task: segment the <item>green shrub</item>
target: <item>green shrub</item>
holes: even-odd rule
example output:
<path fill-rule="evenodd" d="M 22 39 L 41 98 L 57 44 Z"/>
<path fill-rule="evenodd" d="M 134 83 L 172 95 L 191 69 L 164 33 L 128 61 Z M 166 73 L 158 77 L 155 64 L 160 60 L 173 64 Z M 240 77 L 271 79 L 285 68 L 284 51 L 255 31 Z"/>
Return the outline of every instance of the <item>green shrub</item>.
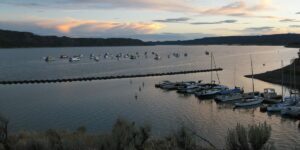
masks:
<path fill-rule="evenodd" d="M 242 125 L 238 124 L 237 125 L 235 129 L 230 129 L 228 132 L 226 139 L 226 148 L 229 150 L 258 150 L 271 148 L 272 146 L 266 144 L 270 137 L 271 133 L 271 126 L 270 126 L 265 123 L 257 125 L 251 125 L 246 128 Z"/>

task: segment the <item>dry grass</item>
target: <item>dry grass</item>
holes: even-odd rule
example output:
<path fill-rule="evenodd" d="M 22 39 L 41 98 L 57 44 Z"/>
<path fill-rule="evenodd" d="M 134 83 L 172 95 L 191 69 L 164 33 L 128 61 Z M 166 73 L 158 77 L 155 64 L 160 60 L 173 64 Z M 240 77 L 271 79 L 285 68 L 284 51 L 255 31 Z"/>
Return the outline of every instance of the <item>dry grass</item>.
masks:
<path fill-rule="evenodd" d="M 249 127 L 247 128 L 242 125 L 238 124 L 237 125 L 235 129 L 230 129 L 228 132 L 226 139 L 226 146 L 228 150 L 253 150 L 270 149 L 274 149 L 274 146 L 270 144 L 267 144 L 271 134 L 271 127 L 265 123 L 262 124 L 254 125 L 247 126 Z"/>
<path fill-rule="evenodd" d="M 177 131 L 175 131 L 168 136 L 164 137 L 153 137 L 151 134 L 151 129 L 148 125 L 138 126 L 133 122 L 130 122 L 123 119 L 118 119 L 114 125 L 110 134 L 86 134 L 86 127 L 79 127 L 75 132 L 61 131 L 51 129 L 44 132 L 24 132 L 14 135 L 10 135 L 7 144 L 6 142 L 7 148 L 0 144 L 0 150 L 10 149 L 11 150 L 83 150 L 81 149 L 88 150 L 193 150 L 214 149 L 210 147 L 203 147 L 198 145 L 199 140 L 192 131 L 188 130 L 184 127 L 181 128 Z M 236 128 L 232 130 L 229 130 L 226 140 L 227 140 L 227 149 L 232 150 L 241 149 L 245 150 L 260 149 L 272 149 L 273 147 L 264 146 L 270 136 L 270 127 L 265 124 L 254 125 L 247 128 L 238 124 Z"/>

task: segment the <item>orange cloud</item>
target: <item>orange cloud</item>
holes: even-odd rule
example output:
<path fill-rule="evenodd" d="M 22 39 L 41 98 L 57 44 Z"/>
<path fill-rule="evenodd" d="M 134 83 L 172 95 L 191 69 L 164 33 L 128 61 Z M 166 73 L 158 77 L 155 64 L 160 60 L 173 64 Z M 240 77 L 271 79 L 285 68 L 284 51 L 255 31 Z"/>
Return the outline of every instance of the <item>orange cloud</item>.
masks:
<path fill-rule="evenodd" d="M 162 24 L 158 23 L 147 23 L 141 22 L 127 23 L 117 22 L 107 21 L 87 20 L 79 20 L 70 18 L 63 21 L 47 20 L 43 20 L 37 21 L 36 25 L 46 28 L 50 29 L 54 29 L 62 33 L 68 33 L 72 31 L 73 29 L 78 28 L 81 30 L 88 32 L 101 31 L 117 29 L 122 29 L 126 30 L 127 29 L 132 30 L 139 33 L 152 33 L 164 27 Z"/>

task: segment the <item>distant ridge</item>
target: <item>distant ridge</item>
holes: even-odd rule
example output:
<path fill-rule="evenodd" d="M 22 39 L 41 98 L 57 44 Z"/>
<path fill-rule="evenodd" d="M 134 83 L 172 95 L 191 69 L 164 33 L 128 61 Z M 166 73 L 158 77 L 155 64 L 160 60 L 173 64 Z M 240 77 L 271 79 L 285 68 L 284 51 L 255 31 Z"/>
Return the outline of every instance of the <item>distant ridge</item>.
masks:
<path fill-rule="evenodd" d="M 123 38 L 110 38 L 106 39 L 102 38 L 71 38 L 67 37 L 47 36 L 42 36 L 36 35 L 32 33 L 26 32 L 21 32 L 4 30 L 0 30 L 0 47 L 5 48 L 10 48 L 31 47 L 70 47 L 91 46 L 137 46 L 146 45 L 146 43 L 140 40 L 135 39 Z"/>
<path fill-rule="evenodd" d="M 247 36 L 233 36 L 213 37 L 209 37 L 198 39 L 182 41 L 174 41 L 154 42 L 150 42 L 150 44 L 155 45 L 273 45 L 282 46 L 299 47 L 300 45 L 300 34 L 294 34 L 288 33 L 290 34 L 281 34 L 267 35 Z"/>
<path fill-rule="evenodd" d="M 0 47 L 5 48 L 10 48 L 33 47 L 69 47 L 92 46 L 133 46 L 156 45 L 270 45 L 279 46 L 296 47 L 300 47 L 300 34 L 291 34 L 293 33 L 285 34 L 264 35 L 250 36 L 231 36 L 211 37 L 207 37 L 199 39 L 180 41 L 168 41 L 146 42 L 142 41 L 142 40 L 126 38 L 76 38 L 52 36 L 42 36 L 27 32 L 22 32 L 3 30 L 0 29 Z"/>

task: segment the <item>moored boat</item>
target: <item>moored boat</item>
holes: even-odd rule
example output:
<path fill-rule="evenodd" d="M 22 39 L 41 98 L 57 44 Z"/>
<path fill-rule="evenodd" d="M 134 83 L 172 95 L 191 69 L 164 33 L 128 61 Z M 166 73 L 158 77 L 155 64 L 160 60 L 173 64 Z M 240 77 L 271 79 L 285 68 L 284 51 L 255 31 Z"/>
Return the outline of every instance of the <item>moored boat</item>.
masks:
<path fill-rule="evenodd" d="M 67 59 L 69 57 L 66 55 L 60 55 L 60 59 Z"/>
<path fill-rule="evenodd" d="M 258 96 L 254 96 L 253 98 L 249 99 L 244 99 L 240 102 L 236 102 L 235 105 L 237 107 L 243 107 L 257 105 L 262 103 L 263 102 L 263 98 Z"/>
<path fill-rule="evenodd" d="M 222 102 L 235 101 L 243 99 L 243 94 L 239 93 L 233 93 L 231 94 L 223 95 L 219 95 L 215 97 L 215 100 L 218 101 Z"/>
<path fill-rule="evenodd" d="M 78 57 L 72 57 L 68 60 L 71 62 L 75 62 L 80 61 L 80 58 Z"/>
<path fill-rule="evenodd" d="M 94 61 L 98 61 L 97 62 L 101 59 L 97 56 L 95 56 L 94 59 Z"/>
<path fill-rule="evenodd" d="M 198 91 L 200 92 L 195 92 L 195 96 L 201 99 L 204 99 L 213 98 L 217 95 L 220 94 L 221 90 L 222 91 L 227 89 L 217 88 L 211 88 L 213 89 L 209 89 Z"/>
<path fill-rule="evenodd" d="M 264 98 L 264 103 L 273 104 L 280 103 L 282 101 L 282 97 L 281 95 L 277 95 L 277 92 L 276 94 L 275 89 L 271 88 L 266 88 L 265 90 L 264 88 L 264 93 L 262 93 L 262 97 Z"/>
<path fill-rule="evenodd" d="M 161 86 L 167 84 L 171 84 L 171 82 L 167 80 L 163 81 L 161 83 L 155 84 L 156 89 L 157 88 L 161 88 Z"/>

